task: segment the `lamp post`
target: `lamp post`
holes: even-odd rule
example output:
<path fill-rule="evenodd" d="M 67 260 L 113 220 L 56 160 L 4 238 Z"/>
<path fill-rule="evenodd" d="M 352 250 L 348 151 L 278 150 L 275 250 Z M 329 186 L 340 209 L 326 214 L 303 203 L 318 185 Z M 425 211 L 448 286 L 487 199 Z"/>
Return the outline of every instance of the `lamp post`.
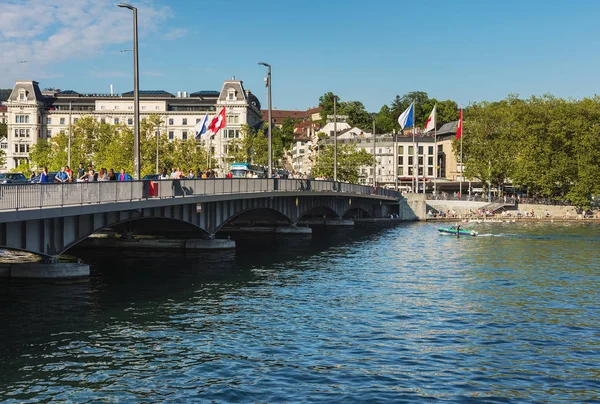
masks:
<path fill-rule="evenodd" d="M 117 7 L 126 8 L 133 11 L 133 39 L 134 45 L 133 49 L 134 57 L 134 179 L 138 181 L 141 177 L 140 174 L 140 139 L 139 116 L 139 76 L 138 53 L 138 39 L 137 16 L 137 8 L 134 7 L 128 4 L 120 3 Z"/>
<path fill-rule="evenodd" d="M 258 62 L 259 65 L 262 65 L 268 67 L 268 72 L 266 80 L 266 85 L 268 89 L 268 178 L 270 178 L 272 174 L 272 115 L 271 92 L 271 65 L 264 62 Z"/>
<path fill-rule="evenodd" d="M 71 141 L 72 121 L 72 102 L 70 102 L 69 105 L 69 127 L 68 146 L 68 164 L 69 170 L 71 167 Z"/>

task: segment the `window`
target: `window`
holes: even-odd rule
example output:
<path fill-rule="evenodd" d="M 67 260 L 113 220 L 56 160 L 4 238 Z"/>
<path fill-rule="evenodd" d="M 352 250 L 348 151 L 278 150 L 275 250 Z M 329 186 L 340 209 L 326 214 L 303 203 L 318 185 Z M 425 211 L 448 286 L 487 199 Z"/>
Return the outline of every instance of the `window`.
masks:
<path fill-rule="evenodd" d="M 18 137 L 19 135 L 19 130 L 17 129 L 15 129 L 14 133 L 14 137 Z"/>
<path fill-rule="evenodd" d="M 382 149 L 380 147 L 378 150 L 378 154 L 381 154 L 382 153 Z"/>
<path fill-rule="evenodd" d="M 0 148 L 2 149 L 6 149 L 8 148 L 8 144 L 6 143 L 0 143 Z"/>
<path fill-rule="evenodd" d="M 27 115 L 16 115 L 15 117 L 16 123 L 29 123 L 29 116 Z"/>
<path fill-rule="evenodd" d="M 398 163 L 399 165 L 403 165 L 404 163 L 403 156 L 398 156 Z"/>
<path fill-rule="evenodd" d="M 418 154 L 421 155 L 423 154 L 423 146 L 418 146 Z"/>
<path fill-rule="evenodd" d="M 196 124 L 197 124 L 202 120 L 198 118 L 197 118 L 196 120 Z"/>
<path fill-rule="evenodd" d="M 132 118 L 128 118 L 127 123 L 129 125 L 133 125 L 133 120 Z"/>
<path fill-rule="evenodd" d="M 433 146 L 429 146 L 428 149 L 428 154 L 433 155 L 434 149 L 434 147 Z"/>
<path fill-rule="evenodd" d="M 428 176 L 433 176 L 433 167 L 428 167 Z"/>
<path fill-rule="evenodd" d="M 411 155 L 412 156 L 408 156 L 408 164 L 409 166 L 413 166 L 414 157 Z"/>
<path fill-rule="evenodd" d="M 14 147 L 15 151 L 14 149 L 15 153 L 17 153 L 19 152 L 18 144 L 15 144 Z"/>
<path fill-rule="evenodd" d="M 429 156 L 428 159 L 428 165 L 433 166 L 434 162 L 433 160 L 433 156 Z"/>
<path fill-rule="evenodd" d="M 25 153 L 26 151 L 25 144 L 20 144 L 19 147 L 19 152 L 21 153 Z"/>
<path fill-rule="evenodd" d="M 48 129 L 46 132 L 46 137 L 49 138 L 52 136 L 52 130 Z"/>
<path fill-rule="evenodd" d="M 300 146 L 304 146 L 305 144 L 305 142 L 301 141 L 300 144 Z"/>
<path fill-rule="evenodd" d="M 404 153 L 404 146 L 398 146 L 398 153 L 399 155 L 403 155 Z"/>
<path fill-rule="evenodd" d="M 20 101 L 24 101 L 25 99 L 25 91 L 23 90 L 21 90 L 19 94 L 19 99 Z"/>
<path fill-rule="evenodd" d="M 226 119 L 227 123 L 234 124 L 238 124 L 239 122 L 239 116 L 237 115 L 230 115 L 226 117 Z"/>
<path fill-rule="evenodd" d="M 106 121 L 105 118 L 101 118 L 100 122 L 103 124 L 107 122 Z"/>
<path fill-rule="evenodd" d="M 25 129 L 20 129 L 20 137 L 25 137 Z"/>
<path fill-rule="evenodd" d="M 421 156 L 418 157 L 418 162 L 419 166 L 422 166 L 423 164 L 423 157 Z"/>
<path fill-rule="evenodd" d="M 413 175 L 414 171 L 412 166 L 409 166 L 408 169 L 408 175 L 411 176 Z"/>
<path fill-rule="evenodd" d="M 183 140 L 187 140 L 187 131 L 183 131 L 182 134 L 182 138 Z"/>
<path fill-rule="evenodd" d="M 50 117 L 47 118 L 47 123 L 48 125 L 52 124 L 52 118 Z"/>
<path fill-rule="evenodd" d="M 182 125 L 187 125 L 187 118 L 183 118 L 182 121 Z"/>
<path fill-rule="evenodd" d="M 418 171 L 418 175 L 421 176 L 422 176 L 424 171 L 423 172 L 423 167 L 419 167 Z"/>
<path fill-rule="evenodd" d="M 408 149 L 408 154 L 411 156 L 415 155 L 414 154 L 414 148 L 413 146 L 409 146 Z"/>
<path fill-rule="evenodd" d="M 64 125 L 65 123 L 65 118 L 60 118 L 60 125 Z"/>
<path fill-rule="evenodd" d="M 236 134 L 235 135 L 236 138 L 239 138 L 239 134 L 240 134 L 239 130 L 235 130 Z"/>
<path fill-rule="evenodd" d="M 120 121 L 119 122 L 119 118 L 114 118 L 114 124 L 117 125 L 118 125 Z"/>
<path fill-rule="evenodd" d="M 75 124 L 78 122 L 79 118 L 74 118 L 73 121 Z"/>
<path fill-rule="evenodd" d="M 169 136 L 169 140 L 173 140 L 174 138 L 174 133 L 173 131 L 169 131 L 168 136 Z"/>
<path fill-rule="evenodd" d="M 402 176 L 404 172 L 403 167 L 398 167 L 398 175 L 401 176 Z"/>
<path fill-rule="evenodd" d="M 168 124 L 170 125 L 174 125 L 174 120 L 175 119 L 171 118 L 168 120 Z"/>
<path fill-rule="evenodd" d="M 30 137 L 30 129 L 26 129 L 26 137 Z"/>

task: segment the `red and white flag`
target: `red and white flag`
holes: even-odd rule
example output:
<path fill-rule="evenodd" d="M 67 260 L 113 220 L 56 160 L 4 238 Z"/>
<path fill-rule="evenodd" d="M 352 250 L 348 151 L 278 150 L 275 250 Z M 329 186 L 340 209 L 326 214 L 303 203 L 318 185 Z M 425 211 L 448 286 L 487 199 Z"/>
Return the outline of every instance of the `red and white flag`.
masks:
<path fill-rule="evenodd" d="M 226 126 L 226 109 L 224 106 L 221 111 L 213 118 L 208 127 L 209 130 L 216 134 L 219 130 L 225 128 Z"/>
<path fill-rule="evenodd" d="M 456 134 L 456 140 L 459 140 L 461 137 L 462 135 L 463 111 L 461 107 L 460 112 L 460 116 L 457 127 Z"/>
<path fill-rule="evenodd" d="M 425 124 L 424 133 L 426 133 L 430 131 L 435 129 L 436 125 L 436 106 L 434 105 L 433 109 Z"/>

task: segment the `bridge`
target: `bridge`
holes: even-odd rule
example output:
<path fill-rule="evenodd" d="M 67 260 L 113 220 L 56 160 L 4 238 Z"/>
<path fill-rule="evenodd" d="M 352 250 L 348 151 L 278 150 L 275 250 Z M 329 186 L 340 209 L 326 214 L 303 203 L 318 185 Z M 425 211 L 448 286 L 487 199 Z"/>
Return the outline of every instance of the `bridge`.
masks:
<path fill-rule="evenodd" d="M 322 219 L 383 218 L 398 215 L 405 220 L 415 220 L 417 216 L 407 200 L 399 192 L 366 186 L 327 181 L 280 179 L 181 179 L 183 180 L 89 182 L 57 184 L 0 185 L 0 248 L 26 251 L 37 254 L 52 261 L 79 242 L 104 229 L 113 229 L 123 233 L 145 233 L 158 234 L 186 229 L 198 231 L 202 238 L 211 239 L 229 223 L 252 223 L 294 226 L 301 222 Z"/>

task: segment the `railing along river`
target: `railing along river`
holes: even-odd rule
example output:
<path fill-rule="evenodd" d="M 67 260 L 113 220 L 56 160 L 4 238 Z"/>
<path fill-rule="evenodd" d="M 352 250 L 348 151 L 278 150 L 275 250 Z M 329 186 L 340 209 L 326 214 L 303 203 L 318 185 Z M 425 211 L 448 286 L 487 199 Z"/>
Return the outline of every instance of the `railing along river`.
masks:
<path fill-rule="evenodd" d="M 122 182 L 116 181 L 106 181 L 48 184 L 12 184 L 0 185 L 0 210 L 13 210 L 77 205 L 122 202 L 151 199 L 248 193 L 310 191 L 325 192 L 335 192 L 364 195 L 372 195 L 395 198 L 399 198 L 401 194 L 395 191 L 368 186 L 328 181 L 284 179 L 183 179 L 179 180 L 135 181 Z"/>

